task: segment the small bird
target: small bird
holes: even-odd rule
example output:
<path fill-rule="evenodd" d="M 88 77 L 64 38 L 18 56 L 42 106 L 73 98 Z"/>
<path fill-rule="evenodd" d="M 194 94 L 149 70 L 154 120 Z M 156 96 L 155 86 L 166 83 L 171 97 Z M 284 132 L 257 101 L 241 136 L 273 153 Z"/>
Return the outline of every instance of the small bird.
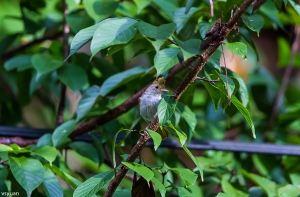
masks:
<path fill-rule="evenodd" d="M 140 114 L 143 119 L 148 123 L 153 121 L 154 120 L 157 113 L 158 108 L 158 104 L 162 97 L 162 93 L 167 92 L 169 91 L 165 88 L 165 80 L 163 77 L 159 77 L 161 78 L 156 79 L 146 90 L 139 99 L 139 104 Z M 158 129 L 158 133 L 160 133 L 163 138 L 163 139 L 167 137 L 169 132 L 164 129 L 162 130 Z"/>

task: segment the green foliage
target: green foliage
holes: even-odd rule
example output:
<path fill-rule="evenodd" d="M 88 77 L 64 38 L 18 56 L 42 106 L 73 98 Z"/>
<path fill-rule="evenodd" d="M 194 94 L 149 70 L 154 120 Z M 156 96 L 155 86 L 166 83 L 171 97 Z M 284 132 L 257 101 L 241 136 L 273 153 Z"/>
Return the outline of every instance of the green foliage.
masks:
<path fill-rule="evenodd" d="M 5 126 L 17 126 L 55 129 L 53 133 L 46 133 L 34 144 L 22 147 L 16 144 L 0 144 L 0 192 L 19 192 L 20 196 L 74 197 L 93 196 L 104 196 L 110 182 L 121 167 L 129 169 L 127 176 L 123 179 L 114 196 L 129 196 L 133 195 L 132 174 L 136 173 L 145 187 L 152 183 L 154 188 L 147 195 L 166 196 L 212 197 L 277 196 L 295 197 L 299 195 L 300 173 L 299 157 L 248 154 L 217 151 L 204 151 L 200 153 L 188 147 L 192 140 L 236 140 L 246 142 L 262 142 L 300 145 L 299 131 L 300 93 L 298 83 L 291 79 L 278 105 L 278 109 L 272 124 L 274 102 L 282 81 L 280 73 L 274 74 L 262 65 L 258 64 L 270 59 L 281 68 L 300 65 L 300 55 L 291 58 L 293 51 L 285 34 L 291 25 L 299 25 L 300 5 L 293 0 L 269 0 L 257 9 L 252 4 L 236 24 L 236 28 L 206 62 L 199 74 L 200 79 L 191 83 L 178 100 L 171 95 L 194 67 L 203 52 L 200 47 L 204 40 L 213 46 L 218 43 L 208 33 L 220 18 L 223 25 L 235 14 L 242 1 L 223 0 L 215 2 L 194 0 L 138 0 L 128 1 L 106 0 L 66 0 L 68 11 L 64 19 L 63 1 L 0 0 L 0 65 L 0 125 Z M 170 134 L 167 141 L 183 150 L 173 150 L 161 146 L 165 139 L 158 133 L 149 129 L 139 115 L 136 93 L 159 76 L 167 78 L 166 88 L 170 91 L 159 101 L 157 115 L 161 129 L 167 129 Z M 154 148 L 141 153 L 141 163 L 125 161 L 130 149 L 122 149 L 137 143 L 145 129 L 154 142 Z M 93 143 L 70 139 L 69 135 L 77 128 L 82 132 L 87 128 Z M 56 124 L 58 107 L 61 97 L 61 83 L 67 87 L 66 99 L 62 101 L 63 106 L 63 124 Z M 69 54 L 65 55 L 67 48 L 60 37 L 64 21 L 69 27 Z M 277 28 L 281 29 L 280 36 L 268 43 L 263 40 L 253 41 L 259 35 L 264 39 L 275 38 Z M 168 75 L 175 66 L 183 68 L 174 76 Z M 276 51 L 271 43 L 278 45 L 278 61 L 275 62 Z M 221 54 L 225 55 L 227 70 L 219 65 L 224 63 Z M 184 64 L 190 58 L 197 59 L 189 65 Z M 247 68 L 242 66 L 243 60 L 247 60 Z M 92 119 L 99 116 L 105 116 L 103 120 Z M 274 52 L 271 57 L 264 50 Z M 242 61 L 231 54 L 241 56 Z M 243 70 L 249 70 L 246 78 Z M 236 62 L 236 68 L 231 67 Z"/>

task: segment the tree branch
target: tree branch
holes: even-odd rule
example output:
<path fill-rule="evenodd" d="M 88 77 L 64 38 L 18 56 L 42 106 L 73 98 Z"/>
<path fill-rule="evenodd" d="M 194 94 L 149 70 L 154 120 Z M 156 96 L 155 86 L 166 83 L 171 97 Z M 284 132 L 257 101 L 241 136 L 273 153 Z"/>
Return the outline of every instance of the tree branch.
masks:
<path fill-rule="evenodd" d="M 56 39 L 62 36 L 63 35 L 63 31 L 60 31 L 53 34 L 45 35 L 44 37 L 40 38 L 38 38 L 32 41 L 27 43 L 11 49 L 9 50 L 8 50 L 2 54 L 2 58 L 4 59 L 8 59 L 12 57 L 17 53 L 21 52 L 34 45 L 42 42 L 47 40 L 51 40 Z"/>
<path fill-rule="evenodd" d="M 205 52 L 201 54 L 196 65 L 192 67 L 190 71 L 183 81 L 175 91 L 173 95 L 178 101 L 183 93 L 188 87 L 196 78 L 198 74 L 203 67 L 207 61 L 220 45 L 222 41 L 224 41 L 230 32 L 238 21 L 242 15 L 251 4 L 255 0 L 246 0 L 236 11 L 230 19 L 222 28 L 219 33 L 220 37 L 217 43 L 212 43 Z M 110 183 L 103 197 L 111 197 L 124 177 L 128 170 L 123 164 L 120 169 L 114 178 Z M 136 145 L 132 149 L 126 160 L 128 162 L 133 162 L 137 157 L 140 153 L 143 147 L 150 138 L 150 136 L 144 130 L 144 134 L 140 138 Z M 147 128 L 156 131 L 159 126 L 158 117 L 153 122 L 148 125 Z"/>
<path fill-rule="evenodd" d="M 63 15 L 63 41 L 64 55 L 64 59 L 67 59 L 69 53 L 69 47 L 68 43 L 69 33 L 69 26 L 66 21 L 66 16 L 68 12 L 68 10 L 66 0 L 64 0 L 63 3 L 64 8 Z M 63 117 L 65 108 L 66 92 L 67 88 L 65 84 L 61 83 L 61 87 L 60 98 L 59 102 L 57 118 L 56 122 L 56 126 L 58 126 L 62 124 L 63 122 Z M 67 61 L 69 60 L 65 60 Z"/>
<path fill-rule="evenodd" d="M 27 146 L 31 144 L 36 144 L 38 141 L 38 139 L 26 139 L 19 137 L 4 137 L 0 138 L 0 144 L 4 144 L 9 145 L 14 143 L 19 145 L 19 146 L 23 147 Z"/>
<path fill-rule="evenodd" d="M 78 136 L 97 128 L 97 127 L 102 125 L 112 120 L 125 113 L 134 107 L 138 102 L 138 98 L 143 94 L 146 89 L 151 83 L 147 85 L 132 96 L 123 103 L 117 107 L 108 111 L 108 112 L 95 118 L 83 123 L 76 128 L 70 135 L 71 138 Z M 167 79 L 168 79 L 174 76 L 185 68 L 189 66 L 195 59 L 196 61 L 196 57 L 192 57 L 181 63 L 177 63 L 172 69 L 170 69 Z"/>

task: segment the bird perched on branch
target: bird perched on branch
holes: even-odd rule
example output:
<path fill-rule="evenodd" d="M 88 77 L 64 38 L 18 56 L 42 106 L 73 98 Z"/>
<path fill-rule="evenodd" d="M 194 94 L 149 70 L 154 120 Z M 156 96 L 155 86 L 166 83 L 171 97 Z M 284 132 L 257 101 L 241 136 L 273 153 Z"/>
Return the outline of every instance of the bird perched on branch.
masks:
<path fill-rule="evenodd" d="M 162 93 L 167 92 L 169 91 L 165 88 L 165 80 L 163 77 L 159 77 L 161 78 L 156 79 L 146 90 L 139 99 L 139 104 L 140 114 L 143 119 L 148 122 L 152 122 L 157 114 L 158 106 L 159 101 L 162 99 Z M 168 136 L 168 132 L 165 129 L 157 131 L 162 135 L 163 139 L 164 138 Z"/>

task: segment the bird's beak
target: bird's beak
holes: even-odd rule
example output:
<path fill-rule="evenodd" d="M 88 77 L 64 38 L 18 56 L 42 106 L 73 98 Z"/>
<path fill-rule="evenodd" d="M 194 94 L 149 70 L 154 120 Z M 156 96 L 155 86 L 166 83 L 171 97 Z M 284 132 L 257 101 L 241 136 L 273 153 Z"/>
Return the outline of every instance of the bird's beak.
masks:
<path fill-rule="evenodd" d="M 166 89 L 161 89 L 161 92 L 170 92 Z"/>

